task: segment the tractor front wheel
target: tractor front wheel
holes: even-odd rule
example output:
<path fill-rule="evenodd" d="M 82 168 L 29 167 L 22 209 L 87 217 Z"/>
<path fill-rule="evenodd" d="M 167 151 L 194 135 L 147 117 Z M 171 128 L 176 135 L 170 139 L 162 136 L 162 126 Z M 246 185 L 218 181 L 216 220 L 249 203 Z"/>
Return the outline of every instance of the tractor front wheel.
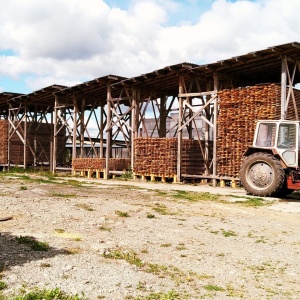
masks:
<path fill-rule="evenodd" d="M 279 160 L 273 155 L 268 153 L 261 152 L 257 152 L 245 158 L 242 165 L 240 172 L 241 183 L 248 193 L 257 196 L 275 196 L 279 193 L 283 186 L 285 179 L 285 174 L 284 170 L 281 165 Z"/>

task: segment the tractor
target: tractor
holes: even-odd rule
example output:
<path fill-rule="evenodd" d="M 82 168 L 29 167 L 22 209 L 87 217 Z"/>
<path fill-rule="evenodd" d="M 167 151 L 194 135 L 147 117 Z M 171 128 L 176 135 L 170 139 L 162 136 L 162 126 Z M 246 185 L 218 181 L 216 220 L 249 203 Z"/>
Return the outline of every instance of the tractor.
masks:
<path fill-rule="evenodd" d="M 244 154 L 242 165 L 240 171 L 240 177 L 242 185 L 249 194 L 257 196 L 265 196 L 278 197 L 287 195 L 300 188 L 299 153 L 298 154 L 299 132 L 299 121 L 277 120 L 263 120 L 257 122 L 252 146 L 248 148 Z"/>

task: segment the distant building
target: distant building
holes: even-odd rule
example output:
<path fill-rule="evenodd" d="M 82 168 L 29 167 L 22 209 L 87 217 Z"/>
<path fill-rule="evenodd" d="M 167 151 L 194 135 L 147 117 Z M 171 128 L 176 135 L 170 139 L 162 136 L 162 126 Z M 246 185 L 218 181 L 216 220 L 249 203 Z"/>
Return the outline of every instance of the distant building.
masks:
<path fill-rule="evenodd" d="M 176 137 L 177 135 L 178 113 L 171 113 L 170 117 L 166 119 L 166 130 L 167 132 L 166 136 L 167 138 Z M 205 139 L 205 132 L 207 127 L 206 124 L 200 116 L 199 116 L 195 118 L 195 123 L 193 124 L 192 135 L 192 136 L 194 140 L 198 140 L 198 135 L 195 129 L 195 124 L 198 129 L 199 136 L 201 140 Z M 156 122 L 155 118 L 147 118 L 144 123 L 149 137 L 159 137 L 157 127 L 159 124 L 157 126 Z M 183 128 L 183 138 L 189 138 L 189 136 L 187 128 Z M 146 137 L 145 129 L 141 129 L 140 132 L 140 136 Z M 209 132 L 210 132 L 209 136 L 212 137 L 212 129 L 209 125 Z M 188 118 L 188 116 L 185 117 Z M 212 140 L 212 138 L 209 139 Z"/>

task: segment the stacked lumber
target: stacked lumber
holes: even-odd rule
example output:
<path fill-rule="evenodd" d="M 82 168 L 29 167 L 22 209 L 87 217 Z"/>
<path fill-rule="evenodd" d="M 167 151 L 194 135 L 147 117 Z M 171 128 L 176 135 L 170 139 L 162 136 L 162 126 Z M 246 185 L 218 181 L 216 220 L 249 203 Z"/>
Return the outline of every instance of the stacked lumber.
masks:
<path fill-rule="evenodd" d="M 74 158 L 72 161 L 72 166 L 73 170 L 91 170 L 89 171 L 98 170 L 105 170 L 106 166 L 106 159 L 104 158 Z M 109 158 L 109 170 L 120 171 L 128 170 L 130 166 L 130 159 L 124 158 Z"/>
<path fill-rule="evenodd" d="M 159 176 L 172 177 L 176 175 L 177 165 L 177 138 L 135 138 L 134 159 L 134 173 L 141 175 L 154 175 Z"/>
<path fill-rule="evenodd" d="M 8 121 L 6 120 L 0 120 L 0 159 L 0 164 L 7 164 L 8 158 Z"/>
<path fill-rule="evenodd" d="M 51 132 L 53 132 L 53 125 L 44 123 L 28 122 L 27 125 L 27 136 L 26 159 L 27 164 L 34 164 L 34 156 L 30 148 L 36 152 L 36 163 L 49 163 L 50 159 L 51 149 Z M 24 165 L 24 144 L 16 132 L 10 137 L 10 164 L 17 165 Z M 0 163 L 4 164 L 8 164 L 8 120 L 1 120 L 0 123 L 1 138 L 0 141 Z M 65 161 L 65 134 L 63 130 L 58 136 L 58 148 L 61 154 L 57 158 L 57 162 L 61 164 Z M 18 125 L 18 130 L 22 138 L 24 135 L 24 122 Z"/>
<path fill-rule="evenodd" d="M 104 170 L 106 167 L 106 162 L 105 158 L 73 158 L 72 161 L 72 168 L 75 170 Z"/>
<path fill-rule="evenodd" d="M 217 168 L 217 172 L 219 176 L 231 176 L 238 177 L 243 155 L 248 146 L 251 146 L 254 135 L 255 125 L 257 120 L 280 119 L 280 107 L 281 89 L 279 85 L 273 84 L 267 84 L 227 90 L 223 90 L 218 93 L 219 101 L 218 129 L 217 138 L 217 155 L 218 159 Z"/>
<path fill-rule="evenodd" d="M 204 158 L 202 154 L 201 147 L 204 152 L 205 152 L 205 143 L 204 141 L 192 140 L 183 140 L 182 143 L 182 151 L 181 172 L 182 174 L 195 175 L 202 175 L 204 174 L 206 169 L 205 167 L 205 163 Z M 213 153 L 213 143 L 209 141 L 208 146 L 208 151 L 209 149 L 208 157 L 212 158 Z M 201 146 L 200 148 L 200 144 L 201 142 Z"/>

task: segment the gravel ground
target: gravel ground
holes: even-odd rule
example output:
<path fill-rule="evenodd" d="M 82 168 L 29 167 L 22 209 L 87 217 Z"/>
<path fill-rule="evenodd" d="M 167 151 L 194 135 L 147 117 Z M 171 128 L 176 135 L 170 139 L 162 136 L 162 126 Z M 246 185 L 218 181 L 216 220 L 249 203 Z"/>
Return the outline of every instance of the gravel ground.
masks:
<path fill-rule="evenodd" d="M 70 295 L 78 294 L 90 299 L 273 299 L 299 299 L 300 291 L 300 235 L 299 200 L 298 193 L 289 199 L 270 199 L 264 202 L 246 196 L 242 189 L 222 189 L 205 186 L 145 183 L 132 181 L 72 179 L 68 177 L 42 180 L 30 174 L 30 178 L 22 176 L 0 176 L 1 189 L 0 194 L 1 211 L 0 217 L 13 216 L 12 220 L 0 223 L 0 253 L 1 281 L 8 285 L 2 292 L 6 295 L 18 294 L 20 289 L 29 290 L 36 287 L 47 290 L 58 288 Z M 27 245 L 19 242 L 29 237 L 50 246 L 48 251 L 34 251 Z M 256 200 L 263 206 L 252 206 Z"/>

